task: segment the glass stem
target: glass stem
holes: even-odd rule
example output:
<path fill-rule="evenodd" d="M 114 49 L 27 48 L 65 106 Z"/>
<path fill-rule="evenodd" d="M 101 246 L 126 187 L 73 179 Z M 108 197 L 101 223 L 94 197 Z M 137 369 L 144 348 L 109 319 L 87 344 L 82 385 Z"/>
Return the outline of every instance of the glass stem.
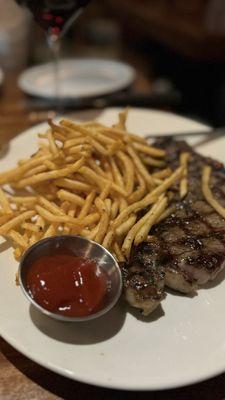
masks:
<path fill-rule="evenodd" d="M 60 85 L 59 66 L 60 52 L 61 44 L 61 40 L 60 38 L 55 36 L 56 35 L 49 35 L 47 39 L 49 48 L 52 52 L 54 59 L 53 65 L 54 69 L 53 73 L 54 79 L 54 86 L 53 95 L 56 101 L 56 104 L 57 108 L 60 108 L 60 98 L 61 100 Z"/>

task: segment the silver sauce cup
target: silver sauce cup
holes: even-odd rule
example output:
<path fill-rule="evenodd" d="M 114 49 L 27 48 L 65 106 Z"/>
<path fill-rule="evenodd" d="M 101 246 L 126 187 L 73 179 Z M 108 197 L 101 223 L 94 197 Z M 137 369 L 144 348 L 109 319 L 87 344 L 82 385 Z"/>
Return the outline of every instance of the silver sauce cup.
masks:
<path fill-rule="evenodd" d="M 19 282 L 22 290 L 26 297 L 37 310 L 50 317 L 61 321 L 68 322 L 88 321 L 99 317 L 108 312 L 117 302 L 120 297 L 122 290 L 122 278 L 120 268 L 117 262 L 108 250 L 97 243 L 82 237 L 71 235 L 66 235 L 62 236 L 54 236 L 39 241 L 29 248 L 24 254 L 19 266 Z M 104 303 L 101 309 L 97 312 L 90 315 L 79 317 L 72 317 L 50 312 L 35 301 L 28 289 L 26 279 L 28 270 L 32 267 L 33 263 L 43 256 L 50 256 L 61 249 L 66 249 L 73 252 L 74 256 L 79 257 L 84 257 L 94 261 L 103 271 L 106 275 L 107 279 L 107 291 Z"/>

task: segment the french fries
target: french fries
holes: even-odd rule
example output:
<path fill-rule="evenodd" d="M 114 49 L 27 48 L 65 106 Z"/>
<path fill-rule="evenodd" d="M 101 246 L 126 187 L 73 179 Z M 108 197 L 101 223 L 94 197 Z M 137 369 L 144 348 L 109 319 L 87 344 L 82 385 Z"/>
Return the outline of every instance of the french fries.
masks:
<path fill-rule="evenodd" d="M 146 240 L 149 232 L 152 227 L 157 221 L 160 216 L 165 210 L 167 203 L 167 198 L 163 197 L 161 197 L 151 209 L 148 216 L 148 219 L 146 219 L 146 223 L 144 224 L 136 235 L 134 240 L 134 244 L 137 245 Z"/>
<path fill-rule="evenodd" d="M 122 237 L 122 236 L 127 234 L 130 229 L 132 228 L 135 223 L 137 219 L 137 216 L 134 214 L 132 215 L 115 230 L 117 236 Z"/>
<path fill-rule="evenodd" d="M 178 182 L 185 182 L 185 170 L 187 173 L 187 158 L 182 158 L 180 167 L 174 171 L 167 167 L 164 159 L 165 151 L 148 145 L 147 141 L 143 138 L 127 132 L 126 127 L 128 109 L 119 114 L 119 123 L 112 127 L 108 127 L 92 121 L 80 124 L 64 119 L 57 124 L 50 121 L 48 131 L 38 135 L 40 141 L 38 151 L 29 158 L 19 161 L 17 166 L 9 171 L 0 173 L 0 235 L 10 239 L 13 244 L 15 259 L 19 260 L 27 248 L 40 239 L 55 235 L 76 234 L 89 238 L 101 244 L 111 251 L 120 262 L 129 259 L 131 247 L 147 239 L 153 225 L 171 213 L 170 201 L 170 189 Z M 141 210 L 142 217 L 138 216 Z"/>
<path fill-rule="evenodd" d="M 4 235 L 6 234 L 12 229 L 16 227 L 22 223 L 27 220 L 29 220 L 36 214 L 34 210 L 32 211 L 26 211 L 19 215 L 14 217 L 0 227 L 0 235 Z"/>
<path fill-rule="evenodd" d="M 0 202 L 3 212 L 5 212 L 7 214 L 11 214 L 13 212 L 10 206 L 10 204 L 9 200 L 6 195 L 4 191 L 0 188 Z"/>
<path fill-rule="evenodd" d="M 124 152 L 120 151 L 118 151 L 117 156 L 118 158 L 121 162 L 123 166 L 124 176 L 125 185 L 125 189 L 128 195 L 131 195 L 132 191 L 133 193 L 134 181 L 134 166 L 130 158 Z"/>
<path fill-rule="evenodd" d="M 131 146 L 127 146 L 127 151 L 133 161 L 135 166 L 140 174 L 144 179 L 145 180 L 147 185 L 150 189 L 155 186 L 154 183 L 153 179 L 151 175 L 148 171 L 144 164 L 140 158 L 137 153 Z"/>
<path fill-rule="evenodd" d="M 34 176 L 33 176 L 26 178 L 20 180 L 19 183 L 13 185 L 17 188 L 23 188 L 30 185 L 34 185 L 39 183 L 42 182 L 47 181 L 58 178 L 62 178 L 71 174 L 79 170 L 81 166 L 82 166 L 84 162 L 84 158 L 82 158 L 76 162 L 75 163 L 75 164 L 64 168 L 53 171 L 40 173 Z"/>
<path fill-rule="evenodd" d="M 206 165 L 205 167 L 204 165 L 202 176 L 202 189 L 204 196 L 207 201 L 217 212 L 219 214 L 224 218 L 225 218 L 225 209 L 214 197 L 210 188 L 210 184 L 211 170 L 212 170 L 210 166 Z"/>
<path fill-rule="evenodd" d="M 180 158 L 180 163 L 184 168 L 184 175 L 180 182 L 180 195 L 181 199 L 185 197 L 188 191 L 188 181 L 187 177 L 188 173 L 188 162 L 190 155 L 188 152 L 183 152 L 185 153 L 181 153 Z"/>

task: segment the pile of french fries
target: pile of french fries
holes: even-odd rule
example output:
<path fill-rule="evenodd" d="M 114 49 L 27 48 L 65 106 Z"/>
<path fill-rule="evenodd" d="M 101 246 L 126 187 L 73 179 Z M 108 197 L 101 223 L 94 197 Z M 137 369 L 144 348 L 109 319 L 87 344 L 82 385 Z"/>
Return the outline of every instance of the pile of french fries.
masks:
<path fill-rule="evenodd" d="M 187 170 L 187 156 L 181 158 L 181 165 L 173 172 L 165 163 L 165 152 L 161 149 L 150 146 L 144 138 L 126 132 L 127 110 L 119 115 L 119 122 L 111 128 L 96 122 L 78 124 L 64 119 L 57 124 L 49 120 L 49 129 L 44 133 L 39 134 L 39 150 L 28 159 L 20 160 L 15 168 L 0 174 L 0 235 L 11 240 L 14 248 L 14 257 L 19 260 L 26 249 L 41 239 L 56 235 L 75 234 L 91 239 L 101 244 L 112 252 L 119 262 L 129 259 L 131 247 L 146 240 L 153 225 L 169 215 L 172 211 L 169 201 L 171 187 L 176 182 L 182 182 L 182 197 L 188 189 L 185 174 Z M 138 219 L 139 210 L 145 210 L 145 215 Z"/>

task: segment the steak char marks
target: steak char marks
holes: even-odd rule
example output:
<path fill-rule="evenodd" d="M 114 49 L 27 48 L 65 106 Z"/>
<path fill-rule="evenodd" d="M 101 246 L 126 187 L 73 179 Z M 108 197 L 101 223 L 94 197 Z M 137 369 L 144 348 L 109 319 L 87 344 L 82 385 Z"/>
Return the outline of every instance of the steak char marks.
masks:
<path fill-rule="evenodd" d="M 125 293 L 129 303 L 143 310 L 144 315 L 153 311 L 165 296 L 164 291 L 164 285 L 184 293 L 193 292 L 201 285 L 215 278 L 225 265 L 225 221 L 205 200 L 202 191 L 201 182 L 203 165 L 207 164 L 212 166 L 212 177 L 210 183 L 214 197 L 225 207 L 225 171 L 222 164 L 197 154 L 184 142 L 176 142 L 170 139 L 156 141 L 156 146 L 165 149 L 167 153 L 166 162 L 173 169 L 178 166 L 180 153 L 186 151 L 190 153 L 188 172 L 188 193 L 184 199 L 180 201 L 178 184 L 173 186 L 174 197 L 172 203 L 174 207 L 174 212 L 151 230 L 151 240 L 133 247 L 130 261 L 123 269 Z"/>
<path fill-rule="evenodd" d="M 136 247 L 133 247 L 129 264 L 124 264 L 122 268 L 122 273 L 124 285 L 125 296 L 129 304 L 142 310 L 144 315 L 150 314 L 160 303 L 166 296 L 164 292 L 165 274 L 163 265 L 164 263 L 164 252 L 160 251 L 158 243 L 150 244 L 145 242 Z"/>

